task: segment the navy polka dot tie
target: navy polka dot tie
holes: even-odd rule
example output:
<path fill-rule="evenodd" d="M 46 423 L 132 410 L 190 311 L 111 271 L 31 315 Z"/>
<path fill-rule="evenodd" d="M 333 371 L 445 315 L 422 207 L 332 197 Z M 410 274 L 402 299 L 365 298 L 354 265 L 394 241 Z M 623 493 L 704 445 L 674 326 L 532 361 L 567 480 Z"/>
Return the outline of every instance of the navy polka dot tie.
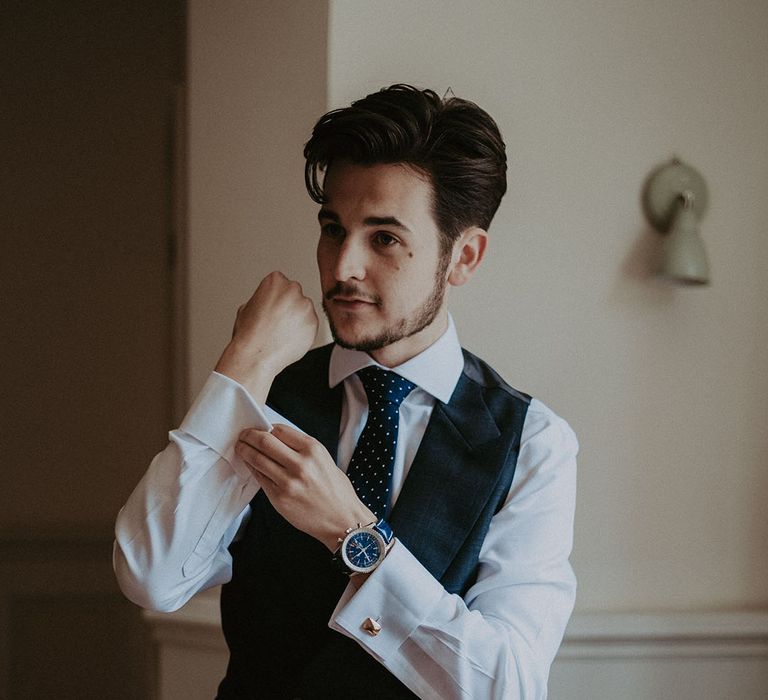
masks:
<path fill-rule="evenodd" d="M 361 501 L 373 511 L 377 518 L 385 517 L 389 502 L 398 433 L 400 404 L 416 385 L 392 372 L 370 365 L 357 373 L 363 384 L 368 398 L 369 406 L 368 417 L 348 467 L 347 474 Z"/>

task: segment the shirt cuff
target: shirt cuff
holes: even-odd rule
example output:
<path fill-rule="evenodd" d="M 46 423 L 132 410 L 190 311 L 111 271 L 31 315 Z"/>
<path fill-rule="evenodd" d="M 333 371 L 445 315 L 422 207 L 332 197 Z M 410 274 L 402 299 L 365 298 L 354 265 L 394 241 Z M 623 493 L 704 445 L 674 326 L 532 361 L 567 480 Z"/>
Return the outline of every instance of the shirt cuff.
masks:
<path fill-rule="evenodd" d="M 250 472 L 238 459 L 234 459 L 234 446 L 241 432 L 248 427 L 263 430 L 271 430 L 272 426 L 264 411 L 254 400 L 244 387 L 234 380 L 217 372 L 212 372 L 181 424 L 180 429 L 214 450 L 231 465 L 240 476 L 246 478 L 250 476 Z"/>
<path fill-rule="evenodd" d="M 329 622 L 329 627 L 354 639 L 386 666 L 387 662 L 439 602 L 445 591 L 442 586 L 407 549 L 398 539 L 382 563 L 358 590 L 351 582 L 338 603 Z M 368 618 L 373 618 L 382 628 L 374 637 L 362 627 Z"/>

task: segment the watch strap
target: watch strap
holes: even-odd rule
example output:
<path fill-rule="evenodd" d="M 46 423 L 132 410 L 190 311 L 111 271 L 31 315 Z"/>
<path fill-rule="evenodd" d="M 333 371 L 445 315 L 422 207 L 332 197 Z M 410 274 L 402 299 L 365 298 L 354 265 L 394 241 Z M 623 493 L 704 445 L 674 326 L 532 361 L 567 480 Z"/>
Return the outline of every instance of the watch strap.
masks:
<path fill-rule="evenodd" d="M 382 518 L 373 526 L 373 529 L 377 530 L 382 536 L 388 548 L 391 543 L 394 535 L 394 534 L 390 525 Z"/>

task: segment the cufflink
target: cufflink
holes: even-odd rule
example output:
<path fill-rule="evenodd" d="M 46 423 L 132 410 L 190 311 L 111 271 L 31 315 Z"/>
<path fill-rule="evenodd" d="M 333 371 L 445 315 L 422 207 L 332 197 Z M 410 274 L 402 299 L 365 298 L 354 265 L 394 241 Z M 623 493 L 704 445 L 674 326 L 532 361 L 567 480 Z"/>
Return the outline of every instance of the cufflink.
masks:
<path fill-rule="evenodd" d="M 362 629 L 372 636 L 375 636 L 379 634 L 382 628 L 378 621 L 380 618 L 374 619 L 370 617 L 367 617 L 362 624 Z"/>

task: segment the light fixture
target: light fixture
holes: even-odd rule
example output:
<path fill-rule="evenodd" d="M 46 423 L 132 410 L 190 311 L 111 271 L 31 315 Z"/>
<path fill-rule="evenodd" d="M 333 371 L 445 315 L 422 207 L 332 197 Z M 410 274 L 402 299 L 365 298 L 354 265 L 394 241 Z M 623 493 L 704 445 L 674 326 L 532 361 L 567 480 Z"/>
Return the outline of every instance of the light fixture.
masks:
<path fill-rule="evenodd" d="M 705 250 L 698 231 L 698 224 L 708 206 L 708 194 L 705 180 L 696 170 L 676 159 L 655 170 L 648 178 L 643 195 L 643 202 L 646 215 L 650 223 L 658 231 L 667 235 L 658 275 L 680 284 L 691 285 L 705 285 L 709 283 L 709 267 Z"/>

